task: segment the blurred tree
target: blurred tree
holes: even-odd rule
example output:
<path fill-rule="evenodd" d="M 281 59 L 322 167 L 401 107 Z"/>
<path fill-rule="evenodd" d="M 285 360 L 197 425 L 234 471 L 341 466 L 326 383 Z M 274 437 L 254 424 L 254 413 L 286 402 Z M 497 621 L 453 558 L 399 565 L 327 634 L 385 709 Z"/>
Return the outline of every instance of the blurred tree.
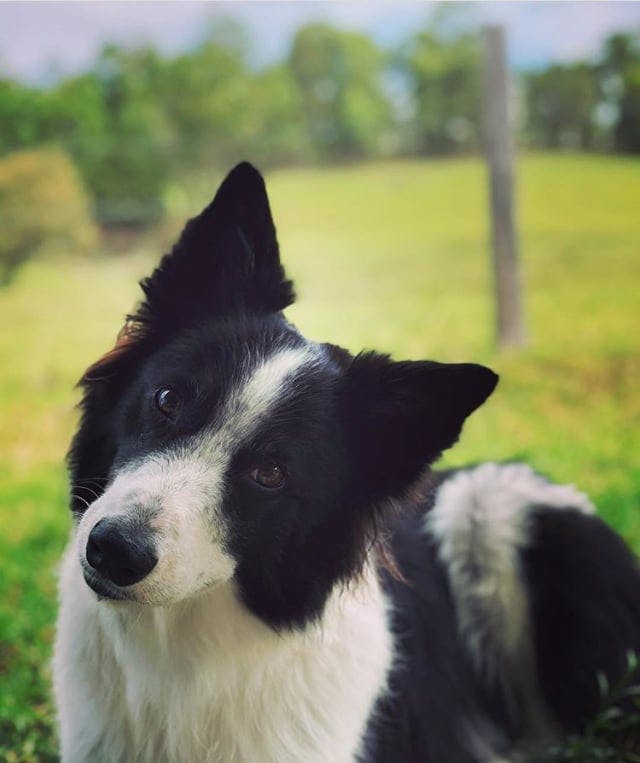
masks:
<path fill-rule="evenodd" d="M 251 66 L 251 46 L 243 26 L 217 18 L 204 32 L 201 44 L 191 50 L 169 58 L 148 47 L 134 50 L 108 45 L 86 73 L 61 80 L 49 89 L 31 88 L 0 77 L 0 154 L 45 144 L 59 146 L 72 155 L 92 195 L 97 216 L 103 224 L 145 226 L 161 216 L 170 177 L 195 178 L 202 167 L 224 169 L 239 159 L 251 159 L 266 167 L 318 158 L 326 161 L 375 156 L 391 152 L 432 154 L 476 150 L 480 143 L 480 51 L 473 27 L 479 22 L 474 5 L 445 3 L 434 6 L 428 26 L 416 32 L 392 61 L 366 36 L 315 23 L 298 30 L 286 61 L 260 70 Z M 611 149 L 640 152 L 640 35 L 619 34 L 609 37 L 600 63 L 554 65 L 524 77 L 528 109 L 527 136 L 533 146 Z"/>
<path fill-rule="evenodd" d="M 37 144 L 48 137 L 44 127 L 49 107 L 47 93 L 36 89 L 24 87 L 18 83 L 5 79 L 0 79 L 0 123 L 2 127 L 0 131 L 0 154 L 9 152 L 18 148 Z"/>
<path fill-rule="evenodd" d="M 421 153 L 440 154 L 477 148 L 480 142 L 480 52 L 478 40 L 474 34 L 463 33 L 453 37 L 446 36 L 440 32 L 439 25 L 433 25 L 415 35 L 403 48 L 398 57 L 398 65 L 407 80 L 413 102 L 413 113 L 410 121 L 413 135 L 414 149 Z"/>
<path fill-rule="evenodd" d="M 194 168 L 219 164 L 230 155 L 235 156 L 242 147 L 246 146 L 252 131 L 252 118 L 250 107 L 251 77 L 244 60 L 244 51 L 236 46 L 226 46 L 208 40 L 195 50 L 163 62 L 153 84 L 153 91 L 169 125 L 173 136 L 171 159 L 174 167 Z"/>
<path fill-rule="evenodd" d="M 614 149 L 623 152 L 640 152 L 640 33 L 633 34 L 614 34 L 607 39 L 604 48 L 604 54 L 599 70 L 602 88 L 606 99 L 617 110 L 613 129 Z"/>
<path fill-rule="evenodd" d="M 158 105 L 152 84 L 162 61 L 154 51 L 145 49 L 130 52 L 110 45 L 104 49 L 94 67 L 86 74 L 61 81 L 54 89 L 41 91 L 6 81 L 0 82 L 0 121 L 3 125 L 0 140 L 0 153 L 45 143 L 59 145 L 72 154 L 93 196 L 98 219 L 105 224 L 141 225 L 155 221 L 162 214 L 162 196 L 168 176 L 169 135 L 162 108 Z"/>
<path fill-rule="evenodd" d="M 307 160 L 314 154 L 304 115 L 303 99 L 290 70 L 286 65 L 274 65 L 257 74 L 252 81 L 250 103 L 251 124 L 252 128 L 248 146 L 247 155 L 262 166 L 270 166 L 297 163 Z"/>
<path fill-rule="evenodd" d="M 103 224 L 139 226 L 155 222 L 162 214 L 162 197 L 169 175 L 170 135 L 162 109 L 158 103 L 153 85 L 162 64 L 155 51 L 148 49 L 129 51 L 108 45 L 103 51 L 89 80 L 76 82 L 76 88 L 67 93 L 67 103 L 71 104 L 84 93 L 96 96 L 88 119 L 81 123 L 82 127 L 72 132 L 69 144 L 76 156 L 95 198 L 98 218 Z"/>
<path fill-rule="evenodd" d="M 589 149 L 594 146 L 594 114 L 599 100 L 597 79 L 594 67 L 586 63 L 551 65 L 542 71 L 530 74 L 526 78 L 526 93 L 529 136 L 536 145 L 551 148 L 567 147 Z"/>
<path fill-rule="evenodd" d="M 380 153 L 383 137 L 391 122 L 391 108 L 384 95 L 381 84 L 384 56 L 370 39 L 363 34 L 342 31 L 324 24 L 313 24 L 301 28 L 295 35 L 288 63 L 299 89 L 310 142 L 317 156 L 323 159 L 339 159 Z"/>
<path fill-rule="evenodd" d="M 91 220 L 89 199 L 77 171 L 68 156 L 56 149 L 34 149 L 12 153 L 0 160 L 0 259 L 0 285 L 8 283 L 18 266 L 45 247 L 54 247 L 73 254 L 89 251 L 97 243 L 97 231 Z"/>

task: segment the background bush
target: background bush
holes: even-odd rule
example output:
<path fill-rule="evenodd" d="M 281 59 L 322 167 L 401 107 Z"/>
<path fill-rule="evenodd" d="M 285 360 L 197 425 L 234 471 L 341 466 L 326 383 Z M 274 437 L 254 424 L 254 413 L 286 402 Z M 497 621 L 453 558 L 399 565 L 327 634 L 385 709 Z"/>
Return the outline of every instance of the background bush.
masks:
<path fill-rule="evenodd" d="M 19 265 L 42 249 L 51 247 L 69 254 L 81 254 L 91 250 L 97 242 L 97 232 L 90 213 L 90 201 L 82 181 L 72 162 L 62 151 L 54 149 L 36 149 L 12 154 L 0 161 L 0 284 L 8 282 Z"/>

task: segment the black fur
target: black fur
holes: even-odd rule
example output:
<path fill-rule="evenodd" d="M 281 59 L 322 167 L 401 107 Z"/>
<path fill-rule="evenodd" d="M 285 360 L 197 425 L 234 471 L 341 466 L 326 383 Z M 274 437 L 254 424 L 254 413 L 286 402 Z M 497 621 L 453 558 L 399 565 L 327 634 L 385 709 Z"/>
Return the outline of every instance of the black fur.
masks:
<path fill-rule="evenodd" d="M 392 622 L 398 653 L 387 694 L 380 698 L 366 734 L 363 758 L 370 761 L 461 763 L 486 760 L 480 745 L 505 754 L 516 744 L 522 725 L 502 693 L 475 670 L 458 630 L 458 616 L 435 542 L 422 529 L 440 485 L 453 474 L 429 475 L 428 466 L 458 439 L 465 419 L 492 393 L 498 377 L 479 365 L 392 361 L 389 357 L 370 352 L 354 356 L 332 345 L 316 346 L 316 361 L 301 368 L 268 416 L 235 453 L 225 478 L 224 514 L 230 529 L 225 550 L 235 558 L 237 588 L 250 611 L 276 629 L 298 628 L 321 615 L 331 589 L 358 576 L 366 555 L 376 546 L 387 561 L 379 570 L 392 607 Z M 276 235 L 263 180 L 253 167 L 242 163 L 231 172 L 206 210 L 188 223 L 178 243 L 142 285 L 145 298 L 126 325 L 114 349 L 89 369 L 82 380 L 82 417 L 69 454 L 74 514 L 79 515 L 106 487 L 118 468 L 153 453 L 179 447 L 214 423 L 229 390 L 261 360 L 276 351 L 309 345 L 281 315 L 294 296 L 280 263 Z M 533 509 L 529 541 L 520 558 L 534 625 L 532 637 L 543 698 L 561 728 L 580 729 L 597 705 L 596 671 L 603 670 L 612 681 L 621 674 L 626 648 L 640 648 L 639 580 L 635 562 L 620 540 L 600 522 L 572 510 Z M 249 468 L 266 460 L 286 465 L 286 488 L 267 494 L 246 478 Z M 165 385 L 179 392 L 182 406 L 169 421 L 153 404 L 156 392 Z"/>
<path fill-rule="evenodd" d="M 437 556 L 437 545 L 423 532 L 424 512 L 429 510 L 440 482 L 439 474 L 436 484 L 426 491 L 427 504 L 404 514 L 393 529 L 392 550 L 402 579 L 385 570 L 382 579 L 392 603 L 392 625 L 396 638 L 396 662 L 389 681 L 389 691 L 380 698 L 369 725 L 363 760 L 379 763 L 413 763 L 417 761 L 432 763 L 476 763 L 483 759 L 474 742 L 473 732 L 487 739 L 487 747 L 497 751 L 509 749 L 513 731 L 505 703 L 498 693 L 483 683 L 475 671 L 457 629 L 457 616 L 451 597 L 446 572 Z"/>
<path fill-rule="evenodd" d="M 262 314 L 281 311 L 294 301 L 292 282 L 286 279 L 279 258 L 279 250 L 264 181 L 259 173 L 249 163 L 241 163 L 227 176 L 210 205 L 197 217 L 189 221 L 171 253 L 165 256 L 152 275 L 141 283 L 146 298 L 133 319 L 150 331 L 162 331 L 165 336 L 193 323 L 213 316 L 246 313 Z"/>
<path fill-rule="evenodd" d="M 488 759 L 474 741 L 482 738 L 494 755 L 504 755 L 507 760 L 520 746 L 526 722 L 502 691 L 477 671 L 457 628 L 457 613 L 451 597 L 447 575 L 438 557 L 438 546 L 423 530 L 424 518 L 432 507 L 440 487 L 459 472 L 453 471 L 432 476 L 419 508 L 403 514 L 393 528 L 392 549 L 401 579 L 385 571 L 382 579 L 393 604 L 392 622 L 398 651 L 387 694 L 381 697 L 369 724 L 363 760 L 378 763 L 479 763 Z M 520 562 L 530 603 L 537 674 L 545 707 L 558 734 L 581 733 L 602 706 L 598 673 L 613 687 L 627 672 L 627 653 L 632 650 L 640 654 L 640 573 L 637 562 L 622 540 L 599 519 L 574 509 L 541 506 L 531 506 L 529 539 L 520 553 Z M 517 760 L 539 763 L 552 761 L 551 744 L 528 739 Z M 640 727 L 628 729 L 622 743 L 633 739 L 640 750 Z M 633 711 L 629 699 L 622 706 L 623 713 Z"/>
<path fill-rule="evenodd" d="M 354 502 L 366 504 L 399 495 L 418 478 L 425 465 L 433 462 L 458 439 L 465 418 L 484 402 L 496 386 L 497 376 L 487 368 L 472 364 L 443 364 L 432 362 L 391 362 L 388 357 L 369 352 L 356 356 L 346 372 L 341 417 L 347 424 L 350 472 L 354 480 Z"/>
<path fill-rule="evenodd" d="M 611 686 L 626 672 L 628 651 L 633 650 L 640 654 L 640 573 L 636 561 L 622 540 L 597 517 L 587 516 L 570 508 L 560 510 L 534 507 L 529 547 L 523 553 L 523 567 L 529 588 L 534 624 L 534 640 L 541 687 L 556 720 L 565 728 L 579 728 L 597 712 L 602 700 L 597 677 L 599 671 L 607 677 Z"/>

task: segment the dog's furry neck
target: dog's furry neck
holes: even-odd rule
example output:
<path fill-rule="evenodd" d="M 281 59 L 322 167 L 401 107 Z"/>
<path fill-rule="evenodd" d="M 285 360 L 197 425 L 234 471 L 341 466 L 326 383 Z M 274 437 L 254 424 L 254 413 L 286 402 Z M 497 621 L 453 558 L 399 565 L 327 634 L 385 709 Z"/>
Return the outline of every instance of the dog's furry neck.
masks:
<path fill-rule="evenodd" d="M 85 671 L 87 696 L 77 698 L 73 712 L 86 713 L 86 723 L 76 725 L 86 737 L 82 745 L 89 759 L 105 761 L 143 760 L 306 761 L 352 761 L 373 703 L 384 686 L 391 659 L 391 646 L 384 601 L 373 570 L 369 567 L 358 583 L 334 591 L 320 620 L 301 631 L 276 632 L 249 613 L 228 584 L 181 604 L 166 608 L 98 602 L 75 571 L 76 565 L 66 564 L 66 584 L 76 586 L 78 600 L 62 614 L 62 633 L 73 628 L 72 642 L 59 635 L 60 645 L 86 654 L 78 668 Z M 362 652 L 362 643 L 367 643 L 366 656 Z"/>

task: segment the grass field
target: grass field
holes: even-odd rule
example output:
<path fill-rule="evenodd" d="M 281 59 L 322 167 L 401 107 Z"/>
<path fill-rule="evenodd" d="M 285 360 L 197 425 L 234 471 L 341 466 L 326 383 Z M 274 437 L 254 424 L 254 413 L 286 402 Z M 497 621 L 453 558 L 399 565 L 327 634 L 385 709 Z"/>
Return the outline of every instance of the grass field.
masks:
<path fill-rule="evenodd" d="M 640 551 L 640 275 L 640 161 L 615 158 L 541 155 L 522 158 L 519 168 L 519 216 L 525 276 L 529 346 L 524 352 L 499 353 L 494 350 L 485 176 L 479 159 L 394 163 L 334 169 L 281 171 L 268 178 L 285 262 L 298 284 L 300 302 L 288 313 L 306 335 L 356 350 L 367 345 L 404 357 L 486 362 L 503 376 L 495 396 L 469 423 L 460 442 L 446 458 L 449 465 L 482 459 L 522 457 L 557 480 L 575 483 L 592 495 L 602 515 Z M 82 261 L 52 260 L 26 265 L 14 285 L 0 294 L 0 529 L 0 761 L 40 761 L 56 760 L 48 668 L 55 611 L 55 568 L 69 529 L 63 458 L 75 422 L 73 384 L 85 367 L 111 344 L 123 316 L 137 298 L 135 281 L 152 266 L 155 242 L 168 236 L 165 230 L 144 240 L 129 255 L 98 255 Z M 204 196 L 182 190 L 175 206 L 193 212 Z M 200 178 L 190 188 L 204 187 Z"/>

